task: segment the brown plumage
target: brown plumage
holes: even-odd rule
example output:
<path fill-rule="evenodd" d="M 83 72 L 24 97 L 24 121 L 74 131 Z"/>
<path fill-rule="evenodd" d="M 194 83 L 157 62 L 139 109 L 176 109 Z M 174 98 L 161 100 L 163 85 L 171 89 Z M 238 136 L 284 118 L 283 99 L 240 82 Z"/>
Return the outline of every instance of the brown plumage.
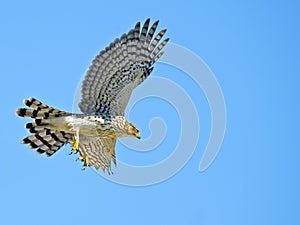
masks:
<path fill-rule="evenodd" d="M 161 40 L 165 33 L 166 29 L 161 30 L 155 37 L 154 34 L 158 25 L 158 20 L 149 28 L 150 19 L 147 19 L 141 28 L 140 21 L 127 33 L 118 38 L 96 56 L 89 68 L 82 83 L 81 92 L 81 100 L 79 104 L 79 108 L 83 114 L 73 114 L 48 106 L 33 98 L 23 101 L 28 108 L 20 108 L 16 110 L 16 114 L 21 117 L 33 118 L 35 122 L 27 123 L 26 128 L 30 131 L 31 135 L 23 139 L 21 143 L 28 144 L 30 148 L 36 148 L 38 153 L 44 153 L 48 156 L 52 155 L 61 148 L 64 144 L 69 143 L 72 145 L 72 152 L 79 152 L 79 159 L 84 162 L 84 167 L 93 165 L 96 169 L 101 168 L 110 173 L 111 161 L 116 164 L 115 147 L 116 139 L 120 137 L 133 137 L 140 138 L 139 130 L 132 124 L 128 122 L 124 117 L 124 111 L 131 95 L 134 89 L 148 77 L 153 70 L 153 65 L 163 54 L 162 49 L 167 43 L 169 39 Z"/>

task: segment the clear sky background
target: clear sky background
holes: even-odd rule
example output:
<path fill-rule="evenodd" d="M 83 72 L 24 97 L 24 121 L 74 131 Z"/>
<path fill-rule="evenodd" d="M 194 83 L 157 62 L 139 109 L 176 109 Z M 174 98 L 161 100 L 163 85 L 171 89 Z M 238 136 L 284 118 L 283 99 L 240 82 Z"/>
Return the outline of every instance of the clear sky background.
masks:
<path fill-rule="evenodd" d="M 132 1 L 114 2 L 94 1 L 29 1 L 1 1 L 0 6 L 0 31 L 1 117 L 0 210 L 1 224 L 52 224 L 181 224 L 233 225 L 244 224 L 300 224 L 299 171 L 299 109 L 300 9 L 298 1 L 184 1 L 180 3 L 159 1 Z M 18 142 L 28 134 L 23 125 L 28 121 L 14 116 L 15 109 L 21 106 L 24 98 L 33 96 L 62 109 L 71 111 L 74 94 L 79 81 L 93 58 L 99 51 L 117 37 L 126 32 L 138 21 L 143 21 L 149 17 L 153 20 L 160 19 L 160 28 L 167 27 L 171 41 L 191 49 L 204 60 L 216 75 L 225 97 L 227 109 L 227 131 L 220 153 L 209 169 L 202 173 L 198 172 L 198 167 L 209 133 L 209 110 L 202 93 L 198 90 L 200 100 L 195 100 L 200 113 L 200 119 L 203 128 L 195 154 L 185 167 L 173 177 L 162 183 L 145 187 L 129 187 L 110 182 L 90 170 L 81 171 L 81 163 L 75 161 L 75 157 L 68 155 L 70 148 L 66 146 L 52 158 L 37 155 Z M 142 165 L 155 162 L 166 155 L 140 155 L 135 159 L 130 151 L 118 144 L 117 156 L 131 163 Z M 134 115 L 144 115 L 152 111 L 159 104 L 163 112 L 170 110 L 168 122 L 172 124 L 179 120 L 175 113 L 160 101 L 144 102 L 133 111 Z M 149 118 L 131 115 L 131 119 L 146 135 Z M 159 74 L 159 65 L 152 74 L 173 78 L 166 68 L 162 68 L 163 74 Z M 174 82 L 180 82 L 185 88 L 190 82 L 174 77 Z M 170 128 L 171 138 L 167 139 L 171 146 L 177 139 Z"/>

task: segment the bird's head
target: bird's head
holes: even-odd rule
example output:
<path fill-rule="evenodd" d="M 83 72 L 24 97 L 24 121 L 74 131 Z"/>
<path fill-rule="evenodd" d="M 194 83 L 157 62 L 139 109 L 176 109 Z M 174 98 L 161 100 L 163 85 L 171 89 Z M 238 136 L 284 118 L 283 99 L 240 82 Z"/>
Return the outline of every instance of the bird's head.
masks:
<path fill-rule="evenodd" d="M 127 131 L 129 136 L 131 137 L 135 137 L 139 139 L 140 139 L 140 133 L 138 129 L 131 123 L 127 122 Z"/>

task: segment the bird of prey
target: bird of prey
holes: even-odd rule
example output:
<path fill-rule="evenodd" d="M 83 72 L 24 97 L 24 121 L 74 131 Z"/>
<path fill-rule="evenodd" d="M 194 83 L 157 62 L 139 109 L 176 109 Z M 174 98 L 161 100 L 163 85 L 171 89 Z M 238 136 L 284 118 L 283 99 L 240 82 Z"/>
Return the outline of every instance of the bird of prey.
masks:
<path fill-rule="evenodd" d="M 167 29 L 163 29 L 154 36 L 158 24 L 158 20 L 149 27 L 150 19 L 147 19 L 143 25 L 138 22 L 133 29 L 116 39 L 96 56 L 85 75 L 81 88 L 81 99 L 78 106 L 82 114 L 69 113 L 49 106 L 32 97 L 23 102 L 29 108 L 19 108 L 15 111 L 17 116 L 35 119 L 31 123 L 27 123 L 26 127 L 29 131 L 32 134 L 21 141 L 22 144 L 28 144 L 30 148 L 34 148 L 38 154 L 44 154 L 51 156 L 59 150 L 64 144 L 70 144 L 72 147 L 71 153 L 79 153 L 78 159 L 83 162 L 83 169 L 89 166 L 93 166 L 97 169 L 101 168 L 104 172 L 111 173 L 111 161 L 116 165 L 115 147 L 116 139 L 120 137 L 131 137 L 140 138 L 140 132 L 134 125 L 125 119 L 124 114 L 125 109 L 133 90 L 149 76 L 153 69 L 153 65 L 163 54 L 162 50 L 170 38 L 162 39 Z"/>

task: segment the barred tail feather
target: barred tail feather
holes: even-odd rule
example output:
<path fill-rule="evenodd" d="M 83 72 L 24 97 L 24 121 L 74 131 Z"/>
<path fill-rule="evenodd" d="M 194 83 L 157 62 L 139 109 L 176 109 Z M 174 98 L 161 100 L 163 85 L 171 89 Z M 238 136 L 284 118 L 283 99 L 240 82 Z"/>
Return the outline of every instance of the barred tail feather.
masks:
<path fill-rule="evenodd" d="M 69 141 L 71 137 L 70 134 L 68 134 L 62 131 L 53 131 L 49 129 L 43 129 L 43 130 L 36 133 L 23 139 L 21 142 L 23 144 L 29 144 L 29 148 L 37 148 L 37 153 L 40 154 L 46 153 L 48 157 L 52 155 L 56 152 L 65 144 Z"/>
<path fill-rule="evenodd" d="M 46 123 L 44 122 L 46 118 L 47 119 L 57 117 L 70 115 L 71 114 L 54 108 L 47 105 L 39 101 L 34 98 L 28 98 L 30 99 L 24 100 L 24 104 L 31 108 L 20 108 L 16 110 L 16 115 L 22 117 L 31 118 L 35 119 L 34 122 L 28 123 L 25 126 L 32 135 L 25 138 L 20 142 L 23 144 L 29 144 L 28 147 L 36 150 L 39 155 L 44 153 L 48 156 L 52 155 L 56 152 L 65 144 L 71 139 L 71 135 L 62 131 L 52 130 L 45 127 Z"/>
<path fill-rule="evenodd" d="M 50 118 L 63 116 L 70 115 L 70 113 L 65 112 L 55 108 L 49 106 L 41 102 L 36 99 L 31 97 L 30 99 L 24 100 L 24 104 L 31 108 L 19 108 L 16 110 L 16 114 L 21 117 L 31 118 L 38 119 L 45 119 Z"/>

